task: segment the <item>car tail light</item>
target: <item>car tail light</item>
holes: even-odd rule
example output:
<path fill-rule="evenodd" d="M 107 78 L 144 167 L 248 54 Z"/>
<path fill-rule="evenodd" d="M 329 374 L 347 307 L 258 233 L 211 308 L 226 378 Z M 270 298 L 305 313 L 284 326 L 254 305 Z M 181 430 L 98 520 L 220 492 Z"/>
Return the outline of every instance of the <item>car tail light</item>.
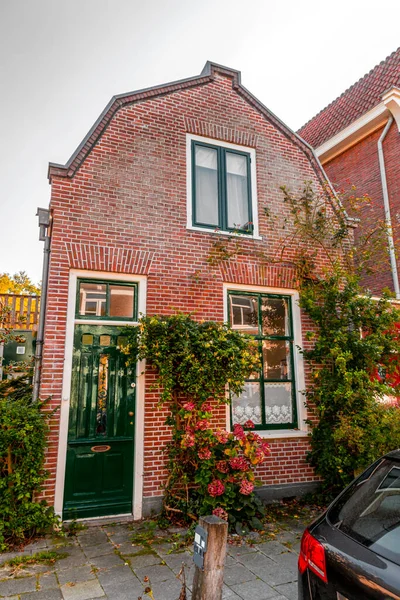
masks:
<path fill-rule="evenodd" d="M 327 583 L 325 552 L 324 546 L 310 534 L 310 532 L 306 529 L 302 537 L 298 565 L 299 570 L 302 575 L 307 568 L 308 568 L 326 583 Z"/>

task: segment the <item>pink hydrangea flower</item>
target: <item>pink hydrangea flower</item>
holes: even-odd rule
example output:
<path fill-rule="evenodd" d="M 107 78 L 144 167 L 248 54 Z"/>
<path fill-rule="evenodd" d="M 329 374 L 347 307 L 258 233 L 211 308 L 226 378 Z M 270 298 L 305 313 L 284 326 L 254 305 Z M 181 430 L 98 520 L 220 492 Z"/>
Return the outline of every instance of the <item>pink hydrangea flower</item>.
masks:
<path fill-rule="evenodd" d="M 243 457 L 234 457 L 229 460 L 229 463 L 232 469 L 236 470 L 247 471 L 248 469 L 248 464 L 245 458 Z"/>
<path fill-rule="evenodd" d="M 184 410 L 190 412 L 194 410 L 195 408 L 195 404 L 192 402 L 188 402 L 184 404 L 183 407 Z"/>
<path fill-rule="evenodd" d="M 223 494 L 225 490 L 224 484 L 220 480 L 216 479 L 215 478 L 208 486 L 208 491 L 210 495 L 210 496 L 215 497 L 219 496 Z"/>
<path fill-rule="evenodd" d="M 253 492 L 254 488 L 254 484 L 245 479 L 244 478 L 241 482 L 240 490 L 239 490 L 241 494 L 245 495 L 249 495 Z"/>
<path fill-rule="evenodd" d="M 211 458 L 211 451 L 207 448 L 203 448 L 205 449 L 199 450 L 198 455 L 198 457 L 202 460 L 207 460 Z"/>
<path fill-rule="evenodd" d="M 216 468 L 219 472 L 224 473 L 228 473 L 229 471 L 229 466 L 226 460 L 221 460 L 216 463 Z"/>
<path fill-rule="evenodd" d="M 270 453 L 270 445 L 268 443 L 264 442 L 261 444 L 261 448 L 265 456 L 268 456 Z"/>
<path fill-rule="evenodd" d="M 208 402 L 204 402 L 201 407 L 201 410 L 204 412 L 210 412 L 212 411 L 212 407 L 210 403 Z"/>
<path fill-rule="evenodd" d="M 226 431 L 222 429 L 218 429 L 215 435 L 219 443 L 226 444 L 228 441 L 229 433 Z"/>
<path fill-rule="evenodd" d="M 193 447 L 195 443 L 195 439 L 193 433 L 188 433 L 184 435 L 181 442 L 182 447 L 185 448 Z"/>
<path fill-rule="evenodd" d="M 212 512 L 212 514 L 222 519 L 227 521 L 228 519 L 228 514 L 223 508 L 219 507 L 216 507 Z"/>
<path fill-rule="evenodd" d="M 255 424 L 250 419 L 246 421 L 243 425 L 243 427 L 248 429 L 252 428 L 251 429 L 255 427 Z"/>
<path fill-rule="evenodd" d="M 209 428 L 210 427 L 210 423 L 206 420 L 204 419 L 198 421 L 195 426 L 196 430 L 205 430 Z"/>
<path fill-rule="evenodd" d="M 235 424 L 233 428 L 233 433 L 236 438 L 240 440 L 242 440 L 245 438 L 245 434 L 242 425 L 238 424 Z"/>

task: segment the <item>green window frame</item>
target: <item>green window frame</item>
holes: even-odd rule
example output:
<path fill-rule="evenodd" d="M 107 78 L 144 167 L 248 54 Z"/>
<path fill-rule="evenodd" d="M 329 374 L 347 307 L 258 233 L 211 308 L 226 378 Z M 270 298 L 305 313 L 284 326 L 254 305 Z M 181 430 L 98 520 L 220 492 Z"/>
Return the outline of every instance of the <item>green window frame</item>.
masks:
<path fill-rule="evenodd" d="M 251 182 L 251 157 L 249 152 L 241 151 L 227 147 L 192 140 L 191 151 L 192 181 L 192 226 L 213 230 L 219 230 L 228 232 L 252 235 L 253 231 L 252 197 Z M 217 184 L 218 206 L 216 222 L 212 223 L 202 222 L 198 216 L 197 200 L 196 193 L 197 189 L 196 174 L 196 149 L 201 147 L 216 150 L 217 160 Z M 244 227 L 237 226 L 231 227 L 228 224 L 228 210 L 227 157 L 229 154 L 241 156 L 245 157 L 246 161 L 247 193 L 247 202 L 248 220 Z"/>
<path fill-rule="evenodd" d="M 138 284 L 122 281 L 79 278 L 77 282 L 76 305 L 75 318 L 80 320 L 113 321 L 129 321 L 136 322 L 138 317 Z M 112 288 L 128 288 L 133 290 L 133 312 L 132 316 L 120 316 L 110 315 L 111 303 L 111 298 Z M 83 301 L 80 295 L 87 291 L 92 292 L 92 297 L 84 299 L 85 303 L 89 303 L 96 307 L 94 313 L 86 314 L 81 314 L 81 305 Z M 99 290 L 84 290 L 84 284 L 91 286 L 98 286 Z"/>
<path fill-rule="evenodd" d="M 261 361 L 261 369 L 246 380 L 244 391 L 240 397 L 231 395 L 230 407 L 232 424 L 239 422 L 243 423 L 249 419 L 254 421 L 256 430 L 268 430 L 297 429 L 298 425 L 295 363 L 294 356 L 294 336 L 292 302 L 292 295 L 233 290 L 228 290 L 228 304 L 229 324 L 232 328 L 252 336 L 258 343 Z M 284 331 L 273 330 L 273 317 L 267 315 L 268 311 L 273 314 L 275 309 L 275 322 L 281 327 L 284 322 Z M 252 394 L 255 389 L 256 404 L 248 401 Z M 285 307 L 283 319 L 282 306 Z M 284 357 L 278 363 L 279 357 Z"/>

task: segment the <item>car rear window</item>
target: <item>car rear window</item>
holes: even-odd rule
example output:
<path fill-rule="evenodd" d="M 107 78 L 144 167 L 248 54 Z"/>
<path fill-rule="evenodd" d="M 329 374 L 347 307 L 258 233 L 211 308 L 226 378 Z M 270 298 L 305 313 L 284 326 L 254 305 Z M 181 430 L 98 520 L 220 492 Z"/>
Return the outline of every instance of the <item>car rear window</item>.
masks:
<path fill-rule="evenodd" d="M 329 510 L 327 516 L 330 523 L 360 543 L 386 558 L 400 565 L 400 462 L 386 458 L 371 466 L 332 506 Z"/>

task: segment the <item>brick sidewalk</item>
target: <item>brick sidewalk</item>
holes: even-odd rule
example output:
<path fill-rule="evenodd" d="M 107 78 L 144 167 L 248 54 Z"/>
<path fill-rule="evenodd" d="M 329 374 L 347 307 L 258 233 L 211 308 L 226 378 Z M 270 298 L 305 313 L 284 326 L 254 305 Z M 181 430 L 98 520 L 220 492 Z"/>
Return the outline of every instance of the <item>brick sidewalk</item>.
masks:
<path fill-rule="evenodd" d="M 9 567 L 0 567 L 0 598 L 11 600 L 90 600 L 98 598 L 104 600 L 136 600 L 141 596 L 145 599 L 149 597 L 144 591 L 146 586 L 151 586 L 155 600 L 178 600 L 181 584 L 177 577 L 184 561 L 189 600 L 191 596 L 190 588 L 194 570 L 191 548 L 183 551 L 171 551 L 174 545 L 169 541 L 152 545 L 150 549 L 132 544 L 132 524 L 123 523 L 116 525 L 103 525 L 91 526 L 72 537 L 42 540 L 26 547 L 23 553 L 0 554 L 0 565 L 11 556 L 33 554 L 47 549 L 68 553 L 68 557 L 58 560 L 53 566 L 41 565 L 30 566 L 13 573 Z M 285 529 L 277 533 L 275 539 L 251 546 L 247 545 L 235 546 L 229 544 L 225 570 L 223 599 L 230 600 L 297 600 L 297 555 L 304 523 L 291 521 L 282 525 Z M 172 533 L 161 533 L 167 539 Z"/>

